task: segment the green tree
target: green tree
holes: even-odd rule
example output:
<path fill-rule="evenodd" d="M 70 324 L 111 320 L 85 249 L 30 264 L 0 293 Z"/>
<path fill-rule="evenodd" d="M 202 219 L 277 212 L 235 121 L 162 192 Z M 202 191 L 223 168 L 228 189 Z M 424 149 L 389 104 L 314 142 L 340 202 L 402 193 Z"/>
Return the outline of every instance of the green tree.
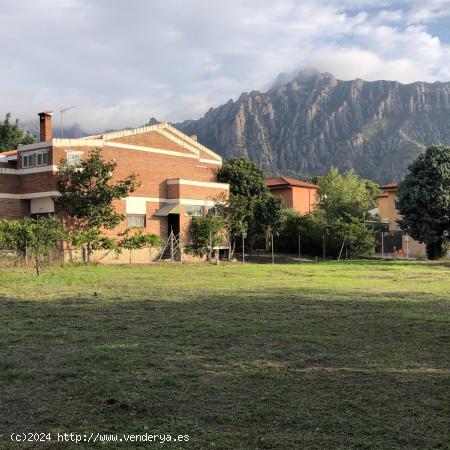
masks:
<path fill-rule="evenodd" d="M 60 165 L 57 183 L 60 194 L 56 202 L 67 219 L 66 224 L 73 245 L 85 245 L 87 252 L 87 258 L 88 262 L 94 249 L 113 249 L 116 245 L 114 241 L 104 235 L 103 230 L 112 230 L 126 217 L 116 211 L 113 202 L 124 198 L 137 189 L 139 184 L 134 173 L 121 180 L 113 181 L 113 175 L 117 165 L 116 161 L 105 161 L 100 151 L 96 149 L 89 153 L 88 158 L 82 160 L 79 166 L 72 166 L 64 162 Z"/>
<path fill-rule="evenodd" d="M 336 168 L 332 168 L 325 176 L 317 177 L 317 183 L 319 187 L 319 194 L 317 207 L 325 211 L 328 219 L 341 218 L 346 216 L 364 218 L 368 211 L 376 206 L 376 196 L 378 193 L 378 188 L 373 182 L 360 178 L 351 171 L 347 172 L 342 175 Z"/>
<path fill-rule="evenodd" d="M 279 246 L 285 251 L 292 253 L 298 253 L 298 236 L 301 236 L 302 253 L 314 256 L 323 256 L 325 246 L 325 256 L 336 257 L 345 248 L 352 258 L 362 256 L 373 251 L 375 243 L 373 230 L 365 226 L 364 219 L 368 211 L 375 205 L 378 188 L 374 189 L 374 183 L 359 178 L 351 172 L 341 175 L 336 169 L 332 169 L 325 176 L 317 177 L 315 181 L 319 187 L 319 193 L 318 202 L 313 213 L 302 216 L 293 212 L 285 213 L 280 233 Z"/>
<path fill-rule="evenodd" d="M 317 236 L 317 231 L 322 235 L 322 242 L 317 247 L 322 249 L 322 253 L 331 256 L 337 256 L 344 244 L 352 257 L 358 257 L 372 252 L 375 246 L 374 231 L 366 226 L 364 222 L 369 210 L 376 206 L 376 196 L 379 190 L 373 182 L 360 178 L 351 171 L 340 174 L 337 168 L 332 168 L 325 176 L 317 177 L 317 183 L 319 187 L 319 194 L 317 206 L 313 214 L 318 229 L 314 232 Z"/>
<path fill-rule="evenodd" d="M 0 220 L 0 248 L 13 251 L 25 256 L 28 255 L 34 258 L 37 276 L 41 275 L 44 259 L 53 250 L 61 246 L 66 235 L 62 224 L 60 220 L 52 215 L 48 217 L 30 218 L 10 221 L 6 220 Z"/>
<path fill-rule="evenodd" d="M 450 230 L 450 147 L 445 147 L 441 145 L 436 145 L 430 147 L 409 166 L 407 174 L 399 186 L 397 193 L 397 208 L 402 217 L 398 222 L 401 228 L 419 242 L 425 243 L 428 257 L 433 260 L 444 256 L 447 248 L 448 237 Z"/>
<path fill-rule="evenodd" d="M 248 198 L 253 198 L 261 196 L 267 193 L 268 189 L 265 181 L 266 177 L 266 173 L 253 162 L 248 159 L 249 158 L 232 158 L 225 162 L 220 169 L 218 175 L 218 182 L 230 183 L 230 195 L 239 195 Z"/>
<path fill-rule="evenodd" d="M 199 256 L 208 255 L 208 259 L 211 259 L 213 248 L 217 246 L 222 245 L 226 242 L 226 237 L 224 231 L 225 224 L 222 217 L 213 213 L 210 213 L 202 217 L 193 217 L 189 227 L 189 231 L 191 238 L 191 242 L 189 246 L 187 246 L 187 250 Z"/>
<path fill-rule="evenodd" d="M 255 203 L 254 212 L 254 220 L 250 224 L 251 235 L 269 237 L 278 235 L 282 224 L 284 204 L 282 199 L 271 194 L 267 192 L 267 194 L 257 199 Z"/>
<path fill-rule="evenodd" d="M 119 234 L 120 239 L 117 244 L 119 249 L 125 249 L 129 251 L 129 261 L 131 265 L 132 251 L 137 249 L 148 248 L 155 248 L 161 246 L 161 240 L 159 236 L 155 234 L 150 233 L 148 234 L 144 233 L 140 230 L 134 234 L 130 234 L 130 230 L 128 229 L 124 232 Z"/>
<path fill-rule="evenodd" d="M 238 236 L 242 236 L 242 232 L 247 235 L 249 252 L 252 250 L 257 239 L 264 238 L 267 232 L 273 232 L 280 222 L 283 202 L 270 193 L 266 183 L 266 173 L 253 162 L 246 158 L 233 158 L 224 163 L 219 171 L 218 180 L 230 184 L 230 198 L 229 202 L 230 212 L 225 214 L 226 217 L 231 218 L 234 225 L 228 228 L 235 242 Z M 226 224 L 229 226 L 229 219 Z"/>
<path fill-rule="evenodd" d="M 284 210 L 282 216 L 282 222 L 279 235 L 275 247 L 280 251 L 287 253 L 298 254 L 299 248 L 299 235 L 300 237 L 301 253 L 304 255 L 311 255 L 315 256 L 320 254 L 322 236 L 315 216 L 311 214 L 300 215 L 299 212 L 291 210 Z"/>
<path fill-rule="evenodd" d="M 246 236 L 248 231 L 248 225 L 253 219 L 253 212 L 252 199 L 250 198 L 239 195 L 231 195 L 227 197 L 223 196 L 223 195 L 216 199 L 217 202 L 215 208 L 214 208 L 218 215 L 222 217 L 226 229 L 228 233 L 229 243 L 229 259 L 233 257 L 238 240 L 244 236 Z"/>
<path fill-rule="evenodd" d="M 18 145 L 25 144 L 29 144 L 34 142 L 34 138 L 29 132 L 24 130 L 20 126 L 18 118 L 12 124 L 11 119 L 11 114 L 7 113 L 4 121 L 0 123 L 0 152 L 16 149 Z"/>

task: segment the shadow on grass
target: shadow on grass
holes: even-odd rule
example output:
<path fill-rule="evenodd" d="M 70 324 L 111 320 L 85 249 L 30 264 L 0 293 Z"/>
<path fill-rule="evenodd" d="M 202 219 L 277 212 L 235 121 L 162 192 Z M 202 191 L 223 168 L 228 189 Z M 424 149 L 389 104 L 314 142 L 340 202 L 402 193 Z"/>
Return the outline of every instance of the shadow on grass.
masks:
<path fill-rule="evenodd" d="M 431 293 L 403 292 L 387 301 L 386 292 L 361 298 L 361 294 L 322 288 L 315 290 L 282 288 L 207 295 L 193 291 L 173 301 L 161 301 L 156 291 L 141 300 L 108 299 L 88 297 L 25 301 L 1 298 L 0 431 L 6 435 L 13 431 L 49 431 L 152 432 L 190 434 L 191 440 L 184 448 L 318 448 L 406 448 L 446 448 L 450 409 L 448 304 L 443 296 Z"/>

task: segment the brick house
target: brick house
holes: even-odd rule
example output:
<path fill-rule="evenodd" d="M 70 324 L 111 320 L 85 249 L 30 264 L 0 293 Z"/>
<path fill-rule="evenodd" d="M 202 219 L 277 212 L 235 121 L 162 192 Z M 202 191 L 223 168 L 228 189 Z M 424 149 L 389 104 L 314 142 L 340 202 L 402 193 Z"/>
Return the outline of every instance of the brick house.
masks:
<path fill-rule="evenodd" d="M 280 177 L 266 179 L 266 183 L 271 193 L 276 196 L 281 197 L 284 201 L 286 207 L 296 211 L 303 215 L 312 212 L 317 201 L 318 186 L 313 184 L 287 177 L 282 176 Z"/>
<path fill-rule="evenodd" d="M 132 173 L 136 174 L 142 185 L 131 196 L 115 203 L 117 211 L 126 215 L 126 219 L 114 232 L 119 232 L 128 227 L 137 228 L 160 235 L 164 239 L 173 231 L 180 236 L 181 241 L 188 240 L 187 229 L 192 216 L 203 215 L 214 203 L 214 198 L 223 193 L 228 194 L 229 184 L 217 183 L 217 173 L 222 163 L 221 157 L 198 142 L 195 136 L 189 137 L 166 123 L 75 139 L 52 139 L 52 112 L 40 113 L 40 142 L 21 146 L 15 151 L 0 153 L 0 218 L 13 219 L 29 215 L 55 212 L 54 200 L 58 193 L 56 187 L 56 176 L 59 164 L 65 160 L 75 165 L 93 149 L 101 149 L 105 159 L 118 162 L 113 178 L 122 179 Z"/>

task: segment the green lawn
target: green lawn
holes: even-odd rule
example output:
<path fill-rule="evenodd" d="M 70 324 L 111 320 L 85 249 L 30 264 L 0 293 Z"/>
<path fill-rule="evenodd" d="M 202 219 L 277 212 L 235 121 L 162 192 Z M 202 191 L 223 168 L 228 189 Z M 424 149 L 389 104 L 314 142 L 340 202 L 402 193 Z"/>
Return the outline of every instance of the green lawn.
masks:
<path fill-rule="evenodd" d="M 0 269 L 0 435 L 0 447 L 16 449 L 9 439 L 10 432 L 46 432 L 188 434 L 191 440 L 183 444 L 145 444 L 145 448 L 239 449 L 450 449 L 450 266 L 439 264 L 390 262 L 343 262 L 290 265 L 201 265 L 149 267 L 71 267 L 49 270 L 40 279 L 27 272 Z M 139 444 L 101 444 L 30 444 L 29 448 L 137 448 Z"/>

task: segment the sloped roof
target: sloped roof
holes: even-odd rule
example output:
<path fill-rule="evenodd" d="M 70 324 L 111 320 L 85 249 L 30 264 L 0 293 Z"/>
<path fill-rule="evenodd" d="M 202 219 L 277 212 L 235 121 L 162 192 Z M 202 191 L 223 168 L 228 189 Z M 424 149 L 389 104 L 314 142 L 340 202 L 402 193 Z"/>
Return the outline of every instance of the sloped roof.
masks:
<path fill-rule="evenodd" d="M 11 151 L 0 152 L 0 156 L 12 156 L 17 154 L 17 150 L 9 150 Z"/>
<path fill-rule="evenodd" d="M 167 139 L 178 146 L 179 148 L 197 155 L 199 158 L 210 159 L 221 162 L 222 158 L 216 153 L 199 143 L 198 141 L 183 133 L 168 123 L 160 123 L 158 124 L 132 129 L 128 129 L 117 131 L 108 132 L 101 135 L 95 135 L 73 140 L 74 141 L 101 141 L 105 143 L 109 142 L 122 141 L 127 138 L 137 137 L 140 135 L 148 134 L 158 135 Z"/>
<path fill-rule="evenodd" d="M 314 184 L 305 182 L 288 177 L 283 176 L 279 177 L 271 178 L 266 179 L 266 184 L 270 187 L 286 187 L 284 186 L 301 187 L 311 189 L 318 189 L 318 186 Z"/>
<path fill-rule="evenodd" d="M 381 186 L 379 186 L 380 190 L 385 190 L 383 191 L 390 190 L 394 190 L 398 189 L 398 183 L 394 182 Z"/>

